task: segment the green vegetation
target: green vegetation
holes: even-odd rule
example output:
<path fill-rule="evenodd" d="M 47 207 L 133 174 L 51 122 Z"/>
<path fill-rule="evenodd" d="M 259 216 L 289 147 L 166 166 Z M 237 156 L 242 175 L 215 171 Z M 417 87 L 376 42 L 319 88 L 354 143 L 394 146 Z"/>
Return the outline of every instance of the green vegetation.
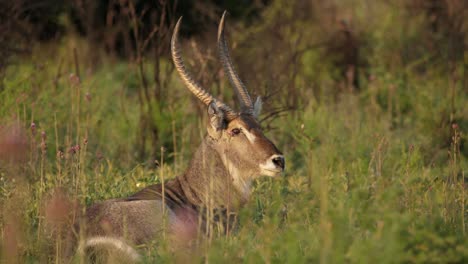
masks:
<path fill-rule="evenodd" d="M 448 7 L 434 21 L 426 11 L 404 6 L 405 1 L 365 1 L 366 5 L 348 1 L 336 5 L 291 3 L 287 1 L 272 1 L 253 22 L 229 21 L 227 26 L 234 59 L 245 82 L 254 95 L 265 96 L 265 110 L 262 116 L 267 136 L 282 150 L 286 158 L 286 172 L 283 178 L 263 178 L 255 182 L 253 198 L 240 213 L 238 230 L 228 236 L 221 233 L 205 240 L 191 259 L 215 263 L 468 263 L 467 157 L 466 134 L 468 130 L 468 31 L 462 1 L 443 1 Z M 61 262 L 65 238 L 58 239 L 61 230 L 68 228 L 70 213 L 96 201 L 129 195 L 146 186 L 182 173 L 205 132 L 206 111 L 180 82 L 167 53 L 155 60 L 150 52 L 141 61 L 106 55 L 76 33 L 70 33 L 56 42 L 34 43 L 31 57 L 15 56 L 12 64 L 5 68 L 0 93 L 0 259 L 10 264 L 14 261 L 32 263 Z M 191 69 L 207 88 L 233 106 L 232 93 L 220 72 L 221 66 L 215 59 L 215 28 L 213 24 L 196 46 L 186 40 L 185 56 Z M 140 250 L 148 263 L 186 261 L 161 241 Z M 155 62 L 161 74 L 159 81 L 165 84 L 159 96 L 147 101 L 141 99 L 145 80 L 150 88 L 155 87 Z M 152 127 L 158 137 L 141 141 L 143 136 L 151 137 Z M 431 23 L 438 23 L 434 32 Z"/>

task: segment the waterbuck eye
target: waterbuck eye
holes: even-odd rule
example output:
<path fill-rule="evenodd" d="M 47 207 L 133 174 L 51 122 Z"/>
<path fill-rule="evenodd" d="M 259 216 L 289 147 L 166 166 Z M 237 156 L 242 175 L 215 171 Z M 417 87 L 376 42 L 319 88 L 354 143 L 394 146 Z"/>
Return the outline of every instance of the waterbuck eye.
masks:
<path fill-rule="evenodd" d="M 235 136 L 241 133 L 241 129 L 239 128 L 234 128 L 235 129 L 232 129 L 230 134 L 232 135 L 230 136 Z"/>

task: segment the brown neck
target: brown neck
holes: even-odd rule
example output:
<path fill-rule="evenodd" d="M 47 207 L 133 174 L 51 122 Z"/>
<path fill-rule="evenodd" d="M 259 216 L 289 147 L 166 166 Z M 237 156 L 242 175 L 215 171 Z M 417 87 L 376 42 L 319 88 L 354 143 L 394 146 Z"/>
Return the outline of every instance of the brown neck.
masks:
<path fill-rule="evenodd" d="M 210 208 L 228 208 L 232 211 L 237 209 L 246 202 L 246 197 L 235 186 L 234 178 L 226 167 L 221 156 L 215 148 L 213 139 L 207 137 L 201 144 L 195 153 L 185 174 L 178 177 L 182 189 L 190 202 L 195 205 Z"/>

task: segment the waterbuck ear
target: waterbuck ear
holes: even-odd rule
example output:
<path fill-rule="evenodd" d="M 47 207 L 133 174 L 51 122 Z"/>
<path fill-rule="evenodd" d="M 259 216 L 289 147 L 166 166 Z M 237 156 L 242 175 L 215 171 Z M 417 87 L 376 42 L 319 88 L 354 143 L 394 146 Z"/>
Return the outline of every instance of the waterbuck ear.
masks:
<path fill-rule="evenodd" d="M 222 131 L 226 126 L 225 113 L 217 106 L 215 101 L 214 101 L 209 104 L 208 109 L 208 132 L 211 137 L 217 139 L 221 136 L 222 132 Z"/>
<path fill-rule="evenodd" d="M 261 112 L 262 108 L 262 104 L 263 104 L 260 96 L 258 96 L 254 104 L 254 108 L 253 113 L 255 118 L 258 118 Z"/>

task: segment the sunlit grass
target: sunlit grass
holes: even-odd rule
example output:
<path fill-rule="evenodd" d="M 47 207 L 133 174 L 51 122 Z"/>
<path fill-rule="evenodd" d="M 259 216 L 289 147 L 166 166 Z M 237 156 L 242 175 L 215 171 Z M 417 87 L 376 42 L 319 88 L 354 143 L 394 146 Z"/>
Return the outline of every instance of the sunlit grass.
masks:
<path fill-rule="evenodd" d="M 371 75 L 360 75 L 360 91 L 344 91 L 327 65 L 319 72 L 321 58 L 315 50 L 303 54 L 300 64 L 304 68 L 293 81 L 297 98 L 269 97 L 266 104 L 272 109 L 281 102 L 296 99 L 299 103 L 298 108 L 275 118 L 269 125 L 266 133 L 286 156 L 286 174 L 278 179 L 264 178 L 255 182 L 253 195 L 247 206 L 240 211 L 238 229 L 228 236 L 222 234 L 200 241 L 200 245 L 189 256 L 172 251 L 166 240 L 138 248 L 147 262 L 171 262 L 286 263 L 464 263 L 468 262 L 466 167 L 467 94 L 460 80 L 445 72 L 442 66 L 430 65 L 423 71 L 416 67 L 428 62 L 427 58 L 397 70 L 386 59 L 393 56 L 386 36 L 375 49 L 382 56 L 371 61 Z M 205 133 L 205 116 L 175 74 L 165 77 L 171 79 L 162 99 L 155 103 L 153 116 L 159 132 L 159 146 L 150 146 L 148 140 L 143 148 L 149 153 L 155 148 L 159 152 L 141 159 L 138 154 L 141 106 L 138 100 L 139 79 L 135 63 L 106 58 L 102 64 L 92 70 L 84 56 L 79 61 L 81 76 L 77 76 L 73 52 L 76 47 L 79 55 L 85 54 L 88 47 L 79 40 L 69 37 L 54 54 L 49 46 L 35 51 L 33 59 L 9 66 L 0 95 L 0 206 L 1 261 L 9 262 L 59 262 L 63 261 L 67 238 L 63 232 L 86 206 L 101 200 L 127 196 L 151 184 L 160 183 L 162 174 L 166 181 L 184 172 L 193 152 Z M 374 34 L 377 40 L 389 26 L 386 19 Z M 318 96 L 308 84 L 311 78 L 319 78 Z M 462 76 L 464 63 L 456 66 L 454 72 Z M 151 77 L 151 62 L 145 61 L 147 73 Z M 232 98 L 222 94 L 227 101 L 232 102 Z M 393 39 L 400 32 L 391 32 Z M 224 90 L 213 85 L 212 90 Z"/>

